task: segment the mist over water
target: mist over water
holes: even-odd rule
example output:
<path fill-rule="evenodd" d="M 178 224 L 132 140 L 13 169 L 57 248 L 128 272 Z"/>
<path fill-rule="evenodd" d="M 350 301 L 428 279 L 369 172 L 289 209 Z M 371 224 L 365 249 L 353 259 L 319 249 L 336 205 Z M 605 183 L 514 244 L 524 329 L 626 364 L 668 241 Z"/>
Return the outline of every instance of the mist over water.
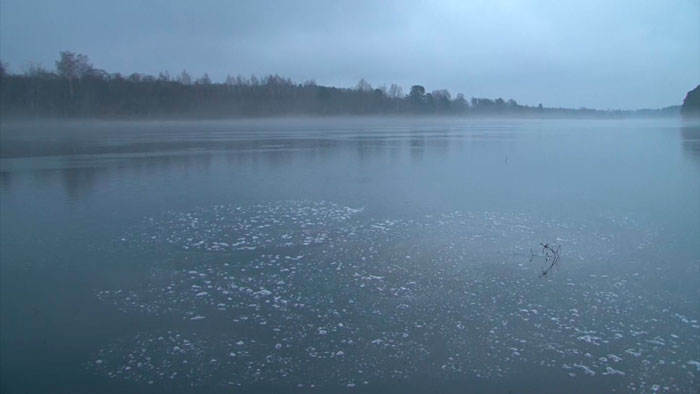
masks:
<path fill-rule="evenodd" d="M 700 387 L 700 308 L 698 286 L 700 255 L 700 125 L 678 119 L 626 120 L 567 120 L 371 118 L 286 119 L 190 122 L 69 122 L 3 123 L 0 136 L 0 351 L 2 392 L 342 392 L 511 391 L 518 392 L 697 392 Z M 545 262 L 541 242 L 561 246 L 559 269 L 540 279 Z"/>

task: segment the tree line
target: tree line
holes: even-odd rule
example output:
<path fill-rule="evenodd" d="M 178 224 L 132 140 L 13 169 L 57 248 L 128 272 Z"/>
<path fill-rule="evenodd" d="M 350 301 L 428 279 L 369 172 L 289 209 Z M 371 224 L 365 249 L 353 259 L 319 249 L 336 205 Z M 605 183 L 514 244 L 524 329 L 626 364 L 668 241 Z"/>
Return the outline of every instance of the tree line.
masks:
<path fill-rule="evenodd" d="M 22 74 L 10 73 L 5 65 L 0 62 L 0 116 L 37 117 L 246 117 L 296 115 L 398 115 L 402 114 L 477 115 L 564 113 L 596 113 L 602 111 L 557 109 L 523 106 L 512 100 L 477 98 L 466 99 L 461 93 L 453 97 L 446 88 L 429 92 L 421 85 L 413 85 L 407 94 L 397 85 L 374 87 L 362 78 L 354 88 L 341 88 L 317 85 L 313 80 L 298 84 L 277 74 L 261 77 L 228 76 L 222 83 L 213 83 L 207 73 L 197 79 L 185 71 L 175 76 L 163 71 L 156 76 L 134 73 L 128 76 L 117 73 L 109 73 L 93 66 L 86 55 L 63 51 L 56 62 L 54 71 L 30 64 Z"/>
<path fill-rule="evenodd" d="M 684 116 L 695 117 L 700 117 L 700 84 L 693 89 L 687 93 L 685 98 L 681 107 L 681 112 Z"/>

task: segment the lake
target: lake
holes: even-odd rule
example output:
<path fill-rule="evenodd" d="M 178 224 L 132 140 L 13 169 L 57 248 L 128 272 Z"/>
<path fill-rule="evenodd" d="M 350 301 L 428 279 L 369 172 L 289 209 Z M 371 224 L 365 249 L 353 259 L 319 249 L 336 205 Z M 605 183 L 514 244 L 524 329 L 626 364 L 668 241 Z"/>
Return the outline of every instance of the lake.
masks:
<path fill-rule="evenodd" d="M 419 392 L 699 392 L 700 379 L 700 124 L 676 119 L 567 120 L 371 118 L 328 118 L 182 122 L 61 122 L 3 123 L 0 136 L 0 389 L 6 393 L 315 392 L 400 393 Z"/>

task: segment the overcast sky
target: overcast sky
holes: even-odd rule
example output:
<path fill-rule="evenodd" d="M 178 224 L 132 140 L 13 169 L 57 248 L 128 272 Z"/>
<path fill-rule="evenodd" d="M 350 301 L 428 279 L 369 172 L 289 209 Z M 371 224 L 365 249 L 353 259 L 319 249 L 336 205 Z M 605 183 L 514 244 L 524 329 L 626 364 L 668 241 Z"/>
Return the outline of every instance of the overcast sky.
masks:
<path fill-rule="evenodd" d="M 700 0 L 521 0 L 386 1 L 376 0 L 219 1 L 143 0 L 100 1 L 96 0 L 0 0 L 0 59 L 10 65 L 11 72 L 22 72 L 30 62 L 52 69 L 61 49 L 87 54 L 94 66 L 110 72 L 155 74 L 167 69 L 173 76 L 185 69 L 196 77 L 207 72 L 215 82 L 223 80 L 227 74 L 279 74 L 300 82 L 313 78 L 320 84 L 350 87 L 363 77 L 375 86 L 396 83 L 407 89 L 413 84 L 423 84 L 428 91 L 445 88 L 454 95 L 462 91 L 467 97 L 512 98 L 523 104 L 551 106 L 630 109 L 673 105 L 681 103 L 686 92 L 700 83 Z"/>

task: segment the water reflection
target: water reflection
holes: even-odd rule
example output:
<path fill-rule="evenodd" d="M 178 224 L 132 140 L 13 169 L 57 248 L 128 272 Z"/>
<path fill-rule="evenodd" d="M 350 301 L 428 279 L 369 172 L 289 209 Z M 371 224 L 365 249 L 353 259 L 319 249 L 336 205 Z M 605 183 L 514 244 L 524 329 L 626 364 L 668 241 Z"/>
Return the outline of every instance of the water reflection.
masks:
<path fill-rule="evenodd" d="M 7 171 L 0 171 L 0 189 L 8 189 L 11 187 L 12 183 L 13 174 L 11 172 Z"/>
<path fill-rule="evenodd" d="M 699 123 L 694 125 L 686 125 L 681 128 L 681 142 L 683 146 L 685 153 L 694 158 L 700 160 L 700 127 Z"/>
<path fill-rule="evenodd" d="M 10 139 L 3 144 L 2 174 L 0 186 L 9 191 L 13 186 L 15 177 L 30 176 L 36 185 L 43 187 L 57 180 L 61 183 L 68 198 L 73 200 L 82 198 L 96 188 L 97 183 L 106 179 L 124 179 L 151 178 L 160 173 L 169 174 L 175 171 L 185 176 L 205 176 L 220 157 L 227 172 L 241 170 L 246 167 L 284 168 L 299 163 L 323 163 L 348 152 L 356 152 L 355 160 L 362 164 L 382 157 L 397 165 L 407 152 L 410 161 L 421 161 L 426 149 L 434 150 L 437 155 L 445 155 L 454 136 L 443 132 L 424 135 L 421 130 L 407 129 L 392 134 L 367 132 L 349 133 L 324 133 L 321 137 L 316 133 L 292 133 L 283 129 L 274 134 L 269 131 L 260 138 L 253 139 L 242 133 L 203 133 L 181 139 L 182 134 L 163 136 L 163 141 L 138 141 L 145 136 L 136 135 L 100 139 L 90 134 L 81 140 L 77 140 L 75 135 L 68 136 L 66 140 L 46 139 Z"/>
<path fill-rule="evenodd" d="M 364 179 L 380 169 L 396 170 L 395 175 L 408 176 L 418 166 L 445 166 L 444 171 L 456 168 L 442 163 L 448 160 L 460 160 L 460 169 L 470 163 L 502 166 L 509 154 L 511 165 L 517 158 L 516 147 L 524 147 L 523 125 L 493 122 L 465 122 L 454 120 L 449 123 L 432 122 L 426 123 L 404 121 L 403 126 L 386 126 L 391 121 L 338 124 L 331 121 L 314 121 L 285 124 L 277 121 L 261 122 L 165 123 L 100 124 L 96 129 L 84 125 L 66 124 L 44 130 L 25 127 L 3 133 L 0 151 L 0 189 L 7 192 L 25 182 L 18 181 L 26 177 L 40 188 L 58 181 L 69 199 L 81 199 L 100 187 L 96 185 L 102 181 L 131 182 L 149 181 L 162 176 L 204 177 L 218 170 L 224 178 L 237 174 L 247 174 L 253 177 L 271 169 L 283 173 L 285 168 L 297 166 L 300 171 L 318 174 L 331 164 L 346 168 L 372 169 L 360 175 Z M 700 158 L 700 124 L 682 125 L 680 137 L 684 152 L 695 158 Z M 526 125 L 530 139 L 559 132 L 558 124 L 534 123 Z M 439 168 L 431 168 L 432 177 L 441 176 Z M 408 174 L 400 174 L 398 168 L 405 168 Z M 482 175 L 471 174 L 475 182 Z M 519 170 L 513 167 L 511 177 Z"/>
<path fill-rule="evenodd" d="M 97 180 L 100 169 L 96 167 L 77 167 L 73 168 L 67 167 L 66 168 L 59 170 L 64 188 L 70 199 L 74 200 L 78 199 L 91 190 Z"/>
<path fill-rule="evenodd" d="M 411 154 L 411 158 L 415 161 L 420 161 L 423 157 L 423 152 L 425 145 L 425 137 L 422 135 L 416 134 L 411 136 L 409 142 Z"/>
<path fill-rule="evenodd" d="M 696 171 L 700 154 L 700 129 L 676 123 L 499 121 L 443 124 L 438 119 L 426 125 L 403 119 L 400 127 L 375 127 L 377 123 L 340 125 L 329 119 L 286 127 L 280 123 L 146 124 L 129 129 L 77 130 L 65 143 L 37 130 L 0 141 L 6 155 L 0 158 L 0 203 L 5 266 L 60 267 L 65 277 L 48 274 L 4 276 L 14 287 L 3 286 L 8 300 L 43 299 L 41 307 L 57 316 L 53 325 L 27 324 L 21 309 L 4 320 L 23 323 L 9 333 L 38 337 L 43 328 L 63 335 L 56 342 L 86 343 L 85 337 L 94 336 L 75 362 L 66 364 L 66 375 L 75 378 L 75 371 L 85 369 L 85 356 L 137 328 L 156 328 L 159 319 L 132 322 L 103 304 L 93 305 L 96 284 L 105 289 L 128 288 L 151 277 L 145 267 L 173 269 L 177 276 L 159 275 L 150 292 L 140 292 L 148 299 L 189 303 L 193 280 L 228 280 L 232 272 L 250 287 L 286 292 L 288 298 L 306 294 L 316 306 L 349 301 L 344 292 L 372 282 L 351 299 L 372 317 L 357 314 L 355 327 L 363 327 L 367 317 L 377 323 L 365 337 L 367 345 L 331 361 L 356 360 L 376 350 L 374 339 L 402 345 L 400 362 L 415 366 L 414 342 L 429 348 L 437 371 L 467 367 L 463 359 L 494 372 L 510 363 L 511 345 L 527 349 L 517 352 L 530 358 L 527 374 L 557 356 L 530 339 L 545 328 L 559 344 L 587 347 L 573 361 L 590 363 L 609 353 L 592 335 L 573 334 L 571 320 L 558 320 L 562 315 L 577 320 L 577 328 L 610 334 L 624 322 L 633 334 L 652 317 L 673 321 L 669 346 L 659 349 L 655 331 L 642 338 L 624 333 L 633 354 L 642 342 L 653 359 L 676 346 L 698 342 L 675 312 L 690 316 L 698 307 L 692 295 L 693 262 L 697 261 L 698 207 Z M 252 240 L 304 238 L 310 233 L 323 233 L 334 239 L 333 248 L 300 247 L 281 260 L 266 251 L 241 250 L 234 259 L 213 250 L 189 248 L 198 241 L 187 232 L 171 231 L 181 225 L 214 244 L 239 237 L 223 225 L 231 218 L 262 218 L 274 224 L 281 212 L 288 212 L 304 228 L 282 226 L 268 234 L 265 225 L 241 234 Z M 537 282 L 527 267 L 527 251 L 541 241 L 564 241 L 567 264 L 552 282 Z M 625 357 L 627 376 L 662 376 L 670 361 L 654 370 L 620 346 L 620 355 Z M 385 327 L 414 327 L 424 317 L 437 323 L 424 332 L 414 331 L 408 338 L 384 336 Z M 204 320 L 184 320 L 182 327 L 218 331 L 215 311 Z M 18 366 L 37 366 L 31 347 L 16 346 L 6 354 L 26 358 Z M 171 297 L 163 284 L 173 278 L 182 278 L 182 297 Z M 446 365 L 447 350 L 466 349 L 473 338 L 473 359 L 462 354 Z M 316 326 L 282 332 L 309 334 L 314 346 L 332 344 L 326 339 L 316 341 Z M 277 283 L 283 266 L 297 267 L 288 274 L 300 280 Z M 335 227 L 327 220 L 350 212 L 358 215 Z M 143 344 L 136 340 L 135 346 L 118 347 L 115 355 L 130 355 Z M 173 234 L 189 249 L 171 255 Z M 416 314 L 395 306 L 408 294 Z M 263 258 L 238 275 L 239 265 L 260 254 Z M 466 269 L 463 258 L 491 268 L 487 271 Z M 189 263 L 210 272 L 206 278 L 191 275 Z M 341 207 L 330 216 L 316 215 L 318 207 Z M 214 291 L 196 297 L 214 308 Z M 76 346 L 64 347 L 71 351 L 51 355 L 62 364 Z M 473 321 L 470 336 L 455 316 Z M 250 207 L 250 216 L 220 208 Z M 145 229 L 152 217 L 173 219 Z M 329 327 L 338 327 L 335 315 L 326 308 Z M 205 213 L 200 222 L 189 221 L 190 212 Z M 202 364 L 205 374 L 215 370 L 206 356 Z M 544 370 L 564 370 L 563 361 L 546 366 Z M 385 304 L 374 303 L 375 291 L 384 293 Z M 65 311 L 84 315 L 80 325 Z M 542 302 L 522 310 L 514 303 Z M 578 306 L 605 305 L 596 311 Z M 240 307 L 255 309 L 261 300 Z M 482 363 L 491 348 L 499 351 Z M 152 304 L 133 299 L 138 308 Z M 485 337 L 497 340 L 481 347 Z M 582 281 L 566 282 L 568 275 Z"/>

